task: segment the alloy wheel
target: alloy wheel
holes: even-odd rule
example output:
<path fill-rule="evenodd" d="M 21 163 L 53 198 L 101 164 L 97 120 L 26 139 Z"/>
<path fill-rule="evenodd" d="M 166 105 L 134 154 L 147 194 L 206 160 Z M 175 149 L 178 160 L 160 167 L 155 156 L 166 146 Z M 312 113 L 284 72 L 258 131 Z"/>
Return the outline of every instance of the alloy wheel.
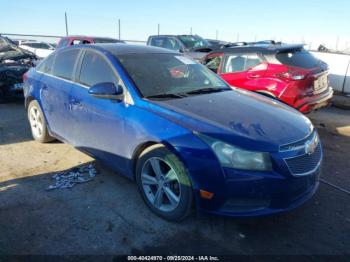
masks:
<path fill-rule="evenodd" d="M 142 187 L 147 198 L 152 205 L 156 208 L 164 212 L 170 212 L 176 209 L 180 201 L 181 195 L 181 189 L 179 179 L 173 167 L 169 163 L 162 159 L 157 157 L 152 157 L 145 162 L 142 168 L 141 177 Z"/>
<path fill-rule="evenodd" d="M 30 109 L 29 115 L 29 119 L 32 131 L 34 136 L 38 138 L 39 138 L 42 136 L 43 132 L 43 120 L 41 114 L 39 110 L 36 106 L 32 106 Z"/>

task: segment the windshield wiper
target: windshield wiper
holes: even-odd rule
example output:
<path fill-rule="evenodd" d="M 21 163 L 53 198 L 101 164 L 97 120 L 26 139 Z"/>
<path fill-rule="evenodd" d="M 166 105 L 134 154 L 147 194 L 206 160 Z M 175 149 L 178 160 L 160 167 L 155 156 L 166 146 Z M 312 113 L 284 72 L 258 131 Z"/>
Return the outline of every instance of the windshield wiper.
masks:
<path fill-rule="evenodd" d="M 172 98 L 183 98 L 184 96 L 179 94 L 169 93 L 168 94 L 166 93 L 164 94 L 159 94 L 155 95 L 145 96 L 145 98 L 161 98 L 159 99 L 165 98 L 163 99 Z"/>
<path fill-rule="evenodd" d="M 231 88 L 227 87 L 218 87 L 214 88 L 203 88 L 191 91 L 185 93 L 186 95 L 199 94 L 211 93 L 224 91 L 231 90 L 232 90 Z"/>

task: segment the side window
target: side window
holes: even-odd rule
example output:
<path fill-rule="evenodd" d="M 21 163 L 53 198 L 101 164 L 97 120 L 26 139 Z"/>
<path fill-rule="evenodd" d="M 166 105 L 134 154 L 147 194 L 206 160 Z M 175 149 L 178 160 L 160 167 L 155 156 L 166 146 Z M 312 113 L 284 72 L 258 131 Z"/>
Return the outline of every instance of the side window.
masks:
<path fill-rule="evenodd" d="M 33 48 L 35 48 L 35 45 L 34 47 L 32 43 L 24 43 L 21 45 L 27 46 Z"/>
<path fill-rule="evenodd" d="M 56 53 L 56 57 L 53 69 L 53 74 L 58 77 L 65 78 L 63 79 L 71 80 L 75 64 L 80 51 L 79 49 L 73 49 L 71 50 L 63 51 L 57 54 Z"/>
<path fill-rule="evenodd" d="M 223 55 L 219 54 L 221 55 L 214 55 L 207 58 L 204 64 L 205 65 L 211 70 L 216 73 L 217 73 L 221 62 L 223 57 Z"/>
<path fill-rule="evenodd" d="M 164 47 L 165 46 L 164 39 L 165 41 L 164 37 L 153 37 L 151 40 L 151 46 L 162 47 Z"/>
<path fill-rule="evenodd" d="M 71 45 L 78 45 L 82 43 L 82 41 L 78 39 L 76 39 L 72 41 Z"/>
<path fill-rule="evenodd" d="M 174 38 L 166 38 L 165 42 L 163 47 L 169 49 L 177 51 L 181 49 L 179 42 Z"/>
<path fill-rule="evenodd" d="M 261 61 L 257 54 L 235 54 L 234 55 L 230 55 L 227 59 L 226 65 L 224 69 L 225 74 L 226 73 L 239 72 L 245 71 L 261 63 Z"/>
<path fill-rule="evenodd" d="M 113 70 L 109 64 L 102 56 L 95 52 L 87 50 L 82 63 L 80 75 L 80 82 L 85 85 L 90 87 L 96 84 L 106 82 L 110 82 L 116 85 L 118 84 L 118 80 Z"/>
<path fill-rule="evenodd" d="M 251 55 L 247 55 L 246 61 L 245 70 L 247 70 L 261 63 L 261 59 L 257 56 L 259 55 L 253 54 L 249 54 Z"/>
<path fill-rule="evenodd" d="M 38 65 L 36 69 L 40 72 L 45 73 L 51 74 L 53 62 L 54 62 L 54 55 L 55 57 L 54 53 L 53 55 L 48 56 L 45 60 Z"/>

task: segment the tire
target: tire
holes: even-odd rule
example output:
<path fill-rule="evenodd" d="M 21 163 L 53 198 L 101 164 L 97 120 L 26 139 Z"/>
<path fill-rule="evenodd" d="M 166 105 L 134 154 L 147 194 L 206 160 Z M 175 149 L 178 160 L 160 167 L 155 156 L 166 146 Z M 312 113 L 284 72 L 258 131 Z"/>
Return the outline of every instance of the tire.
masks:
<path fill-rule="evenodd" d="M 30 102 L 30 103 L 27 110 L 27 114 L 31 129 L 32 135 L 34 139 L 35 140 L 41 143 L 45 143 L 50 142 L 54 140 L 54 138 L 49 135 L 45 119 L 42 111 L 37 101 L 34 100 Z"/>
<path fill-rule="evenodd" d="M 143 199 L 148 207 L 157 215 L 169 221 L 177 222 L 183 220 L 189 215 L 192 205 L 193 195 L 191 183 L 184 166 L 182 162 L 163 145 L 154 145 L 142 152 L 138 159 L 136 167 L 136 179 L 139 190 Z"/>

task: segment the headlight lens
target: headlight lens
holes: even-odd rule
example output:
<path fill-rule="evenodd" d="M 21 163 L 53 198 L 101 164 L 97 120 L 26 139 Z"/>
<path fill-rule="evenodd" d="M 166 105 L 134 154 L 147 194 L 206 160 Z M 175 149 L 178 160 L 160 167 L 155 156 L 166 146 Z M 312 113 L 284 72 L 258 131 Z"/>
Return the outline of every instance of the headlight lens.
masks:
<path fill-rule="evenodd" d="M 265 152 L 257 152 L 244 150 L 223 142 L 206 136 L 200 135 L 203 140 L 210 145 L 213 150 L 218 158 L 223 167 L 228 167 L 238 169 L 258 171 L 271 171 L 272 169 L 270 154 Z"/>

